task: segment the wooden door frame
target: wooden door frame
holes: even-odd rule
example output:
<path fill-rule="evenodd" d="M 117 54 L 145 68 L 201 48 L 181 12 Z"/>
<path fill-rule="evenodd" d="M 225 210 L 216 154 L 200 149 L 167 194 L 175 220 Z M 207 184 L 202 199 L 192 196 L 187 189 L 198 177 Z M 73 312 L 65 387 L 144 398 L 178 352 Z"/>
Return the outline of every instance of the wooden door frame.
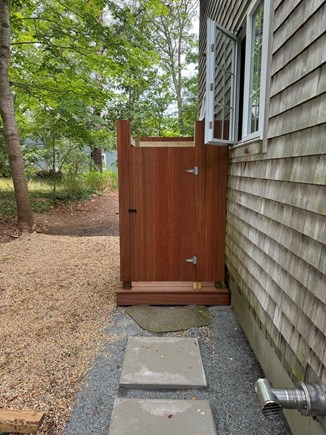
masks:
<path fill-rule="evenodd" d="M 205 177 L 198 177 L 195 190 L 196 204 L 196 237 L 198 249 L 198 262 L 196 266 L 195 281 L 224 281 L 224 253 L 226 218 L 227 177 L 228 163 L 228 147 L 219 147 L 204 145 L 204 121 L 197 121 L 195 131 L 195 144 L 196 160 L 201 170 L 205 171 Z M 129 209 L 130 205 L 130 197 L 132 180 L 130 179 L 131 169 L 130 152 L 129 147 L 136 145 L 131 135 L 130 121 L 119 120 L 117 125 L 118 160 L 119 166 L 119 211 L 120 233 L 120 278 L 122 282 L 127 283 L 133 281 L 131 260 L 131 230 Z M 150 138 L 156 141 L 167 141 L 167 138 Z M 182 138 L 184 142 L 190 138 Z"/>

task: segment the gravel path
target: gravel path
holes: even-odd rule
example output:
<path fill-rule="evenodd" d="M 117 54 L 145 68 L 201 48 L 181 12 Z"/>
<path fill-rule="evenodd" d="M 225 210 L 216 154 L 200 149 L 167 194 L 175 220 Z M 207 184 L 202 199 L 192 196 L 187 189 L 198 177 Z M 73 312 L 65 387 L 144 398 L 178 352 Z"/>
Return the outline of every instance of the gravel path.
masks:
<path fill-rule="evenodd" d="M 229 435 L 250 435 L 254 434 L 265 435 L 285 435 L 291 433 L 283 420 L 270 422 L 264 418 L 260 410 L 259 403 L 253 388 L 254 382 L 263 375 L 262 371 L 250 348 L 248 343 L 230 307 L 210 307 L 211 312 L 215 315 L 213 325 L 201 328 L 193 328 L 184 332 L 163 334 L 169 336 L 181 336 L 198 337 L 205 371 L 209 386 L 207 390 L 165 391 L 124 390 L 119 388 L 119 378 L 124 356 L 124 352 L 128 336 L 153 336 L 154 334 L 144 331 L 126 314 L 123 308 L 116 308 L 112 314 L 112 324 L 108 327 L 106 332 L 110 335 L 110 343 L 103 348 L 94 361 L 83 388 L 79 394 L 77 404 L 64 432 L 65 435 L 101 435 L 107 434 L 114 401 L 115 397 L 132 398 L 203 399 L 209 399 L 211 404 L 218 434 Z"/>
<path fill-rule="evenodd" d="M 37 434 L 56 435 L 61 434 L 75 402 L 76 393 L 80 386 L 98 349 L 111 338 L 103 331 L 110 321 L 110 312 L 115 306 L 114 293 L 119 286 L 119 237 L 83 237 L 53 236 L 35 233 L 30 235 L 25 235 L 10 243 L 0 244 L 0 407 L 42 411 L 46 412 L 46 419 Z"/>

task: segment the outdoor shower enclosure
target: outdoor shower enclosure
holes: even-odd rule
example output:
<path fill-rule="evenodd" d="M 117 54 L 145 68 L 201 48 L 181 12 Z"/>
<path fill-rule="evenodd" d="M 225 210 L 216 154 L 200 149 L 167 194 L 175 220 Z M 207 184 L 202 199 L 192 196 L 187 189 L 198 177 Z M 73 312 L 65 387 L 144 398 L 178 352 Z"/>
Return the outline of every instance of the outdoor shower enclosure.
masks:
<path fill-rule="evenodd" d="M 134 303 L 205 303 L 209 304 L 222 303 L 229 303 L 229 291 L 221 284 L 215 283 L 224 283 L 224 253 L 227 185 L 228 148 L 204 145 L 203 122 L 196 122 L 195 138 L 144 138 L 132 139 L 129 121 L 117 121 L 119 188 L 120 256 L 120 278 L 124 285 L 125 290 L 118 293 L 118 303 L 124 304 L 128 300 Z"/>

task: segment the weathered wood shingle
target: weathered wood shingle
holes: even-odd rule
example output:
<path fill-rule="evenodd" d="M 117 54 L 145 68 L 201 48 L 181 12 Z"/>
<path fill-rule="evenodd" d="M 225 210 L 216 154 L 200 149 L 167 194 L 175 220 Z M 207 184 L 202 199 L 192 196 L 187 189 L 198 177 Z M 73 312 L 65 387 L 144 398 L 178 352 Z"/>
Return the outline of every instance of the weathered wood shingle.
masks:
<path fill-rule="evenodd" d="M 243 300 L 293 380 L 302 380 L 308 363 L 326 384 L 326 146 L 326 0 L 305 1 L 301 0 L 286 1 L 274 0 L 273 5 L 270 94 L 267 143 L 263 153 L 258 143 L 254 153 L 247 156 L 237 151 L 231 154 L 229 171 L 226 242 L 226 264 L 231 282 L 235 283 Z M 203 2 L 201 23 L 208 17 L 215 19 L 230 31 L 236 33 L 245 17 L 245 12 L 250 2 L 207 0 Z M 200 99 L 204 96 L 205 60 L 203 54 L 206 49 L 204 27 L 202 23 L 200 75 Z"/>

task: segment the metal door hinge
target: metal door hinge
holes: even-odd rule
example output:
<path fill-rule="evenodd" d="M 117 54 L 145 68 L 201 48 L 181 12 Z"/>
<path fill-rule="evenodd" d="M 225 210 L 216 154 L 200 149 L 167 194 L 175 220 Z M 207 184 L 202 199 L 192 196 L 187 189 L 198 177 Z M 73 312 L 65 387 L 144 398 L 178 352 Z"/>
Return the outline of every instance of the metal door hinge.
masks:
<path fill-rule="evenodd" d="M 197 264 L 197 258 L 198 257 L 194 256 L 191 258 L 185 259 L 185 262 L 191 263 L 195 265 Z"/>
<path fill-rule="evenodd" d="M 199 170 L 198 166 L 194 166 L 193 168 L 187 169 L 186 170 L 187 173 L 192 173 L 197 176 L 198 176 L 199 172 Z"/>

